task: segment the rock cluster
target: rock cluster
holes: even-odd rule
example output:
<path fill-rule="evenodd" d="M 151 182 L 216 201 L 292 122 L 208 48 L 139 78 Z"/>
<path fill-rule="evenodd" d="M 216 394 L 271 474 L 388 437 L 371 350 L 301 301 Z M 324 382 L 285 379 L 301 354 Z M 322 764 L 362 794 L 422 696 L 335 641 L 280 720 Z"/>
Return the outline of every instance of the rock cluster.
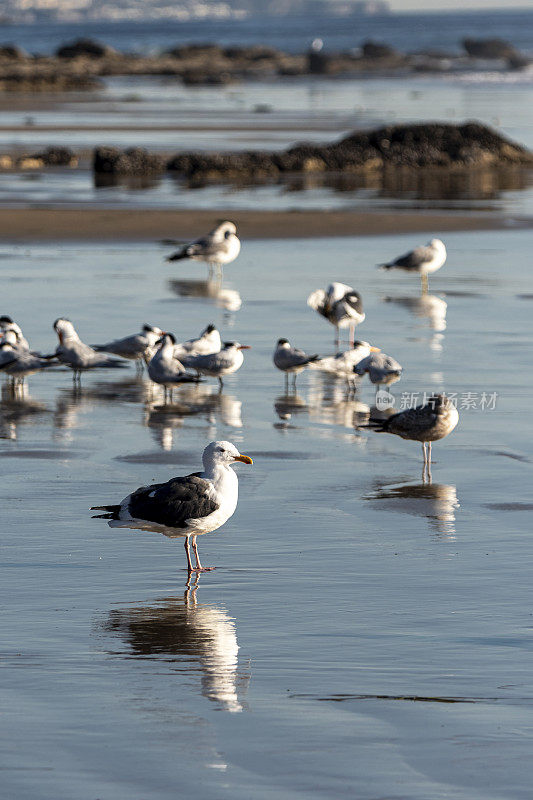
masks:
<path fill-rule="evenodd" d="M 97 174 L 136 175 L 143 175 L 163 172 L 166 165 L 164 158 L 157 154 L 152 154 L 143 148 L 130 148 L 124 151 L 114 147 L 97 147 L 93 155 L 93 171 Z"/>

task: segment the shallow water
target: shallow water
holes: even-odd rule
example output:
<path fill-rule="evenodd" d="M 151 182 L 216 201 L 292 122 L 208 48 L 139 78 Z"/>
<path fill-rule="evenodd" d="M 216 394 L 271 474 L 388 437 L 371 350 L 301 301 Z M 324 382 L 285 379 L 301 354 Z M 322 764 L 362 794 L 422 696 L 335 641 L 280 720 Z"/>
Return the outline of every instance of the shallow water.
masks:
<path fill-rule="evenodd" d="M 52 322 L 60 314 L 71 316 L 84 340 L 94 342 L 135 331 L 146 320 L 187 338 L 213 320 L 225 337 L 253 346 L 220 396 L 212 382 L 177 391 L 170 409 L 131 368 L 84 375 L 81 393 L 72 391 L 70 374 L 58 368 L 30 378 L 26 396 L 16 399 L 3 390 L 0 406 L 3 523 L 2 642 L 0 661 L 4 691 L 0 720 L 2 784 L 7 798 L 165 799 L 192 793 L 205 798 L 335 797 L 482 800 L 529 797 L 532 775 L 531 564 L 531 373 L 525 367 L 531 347 L 531 281 L 526 266 L 533 243 L 532 231 L 447 234 L 448 262 L 430 281 L 431 298 L 420 302 L 417 278 L 377 272 L 373 265 L 417 243 L 408 236 L 249 242 L 228 272 L 223 296 L 203 283 L 204 267 L 166 265 L 159 245 L 2 247 L 3 311 L 19 320 L 31 344 L 47 353 L 55 346 Z M 346 400 L 344 387 L 313 372 L 299 376 L 297 395 L 285 396 L 282 377 L 270 362 L 275 339 L 283 335 L 312 352 L 332 351 L 332 330 L 304 305 L 308 292 L 334 278 L 354 284 L 363 294 L 367 318 L 357 333 L 398 358 L 405 375 L 392 389 L 400 406 L 403 394 L 443 389 L 459 393 L 460 423 L 453 435 L 434 446 L 433 484 L 422 484 L 421 452 L 417 444 L 353 428 L 356 415 L 373 403 L 373 389 L 364 381 L 355 400 Z M 212 438 L 227 438 L 255 459 L 253 467 L 238 466 L 241 494 L 237 513 L 221 531 L 199 541 L 203 562 L 218 567 L 187 590 L 184 552 L 180 542 L 137 531 L 115 530 L 90 516 L 90 505 L 118 501 L 134 487 L 197 469 L 202 448 Z M 482 392 L 497 394 L 496 409 L 480 409 Z M 475 398 L 477 410 L 463 408 Z"/>

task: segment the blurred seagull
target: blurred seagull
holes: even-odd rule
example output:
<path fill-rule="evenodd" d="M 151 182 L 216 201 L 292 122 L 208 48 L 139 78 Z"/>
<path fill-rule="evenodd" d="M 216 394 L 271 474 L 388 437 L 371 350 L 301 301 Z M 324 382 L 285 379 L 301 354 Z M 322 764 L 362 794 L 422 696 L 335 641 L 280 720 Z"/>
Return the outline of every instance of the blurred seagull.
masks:
<path fill-rule="evenodd" d="M 198 371 L 200 374 L 218 378 L 220 389 L 223 387 L 223 376 L 231 374 L 235 372 L 242 366 L 244 358 L 242 351 L 251 347 L 243 345 L 237 342 L 225 342 L 223 347 L 219 352 L 206 355 L 192 356 L 187 359 L 188 366 Z"/>
<path fill-rule="evenodd" d="M 367 373 L 372 384 L 383 385 L 390 385 L 396 382 L 400 379 L 403 368 L 395 359 L 382 352 L 373 352 L 363 359 L 353 367 L 354 374 L 361 376 Z"/>
<path fill-rule="evenodd" d="M 174 348 L 174 357 L 180 359 L 185 364 L 188 356 L 207 355 L 214 353 L 219 352 L 222 346 L 221 336 L 219 332 L 214 324 L 209 324 L 201 333 L 199 337 L 195 339 L 191 339 L 184 342 L 176 344 Z"/>
<path fill-rule="evenodd" d="M 58 318 L 53 325 L 59 339 L 59 344 L 54 354 L 60 362 L 73 370 L 73 382 L 81 381 L 81 372 L 96 368 L 108 368 L 123 367 L 125 362 L 97 352 L 91 347 L 81 341 L 71 321 L 65 318 Z"/>
<path fill-rule="evenodd" d="M 431 442 L 442 439 L 452 432 L 458 423 L 459 417 L 457 409 L 451 400 L 444 393 L 430 397 L 427 403 L 392 415 L 384 419 L 370 418 L 369 423 L 360 427 L 368 427 L 378 432 L 388 432 L 406 439 L 422 442 L 424 466 L 427 470 L 428 479 L 431 479 Z"/>
<path fill-rule="evenodd" d="M 370 345 L 368 342 L 358 340 L 353 343 L 353 347 L 349 350 L 339 352 L 334 355 L 320 358 L 309 366 L 313 368 L 346 380 L 351 387 L 354 383 L 356 378 L 354 370 L 355 366 L 372 353 L 379 353 L 381 349 Z"/>
<path fill-rule="evenodd" d="M 288 390 L 289 380 L 289 374 L 293 374 L 293 386 L 296 387 L 296 378 L 297 374 L 304 370 L 306 366 L 313 362 L 316 362 L 319 358 L 319 354 L 309 356 L 302 350 L 292 347 L 287 339 L 283 338 L 278 340 L 276 348 L 273 355 L 273 360 L 274 364 L 277 368 L 285 373 L 286 390 Z"/>
<path fill-rule="evenodd" d="M 105 352 L 120 356 L 122 358 L 135 361 L 139 371 L 142 371 L 143 360 L 146 364 L 152 355 L 152 351 L 156 343 L 165 332 L 156 326 L 144 324 L 140 333 L 129 336 L 100 345 L 94 345 L 93 348 L 96 352 Z"/>
<path fill-rule="evenodd" d="M 172 390 L 176 385 L 185 383 L 198 382 L 198 378 L 187 373 L 184 366 L 178 359 L 174 357 L 175 337 L 169 333 L 165 333 L 159 341 L 160 346 L 148 364 L 148 372 L 150 379 L 154 382 L 163 386 L 165 393 L 165 401 L 167 398 L 167 393 L 172 397 Z"/>
<path fill-rule="evenodd" d="M 187 244 L 179 250 L 167 257 L 166 261 L 174 261 L 184 259 L 191 259 L 197 261 L 203 261 L 208 263 L 210 276 L 214 272 L 221 276 L 223 266 L 234 261 L 239 254 L 241 247 L 240 241 L 236 234 L 237 229 L 234 223 L 229 221 L 222 221 L 208 234 Z"/>
<path fill-rule="evenodd" d="M 383 269 L 402 269 L 408 272 L 414 272 L 421 274 L 422 288 L 423 293 L 428 291 L 428 275 L 438 270 L 444 265 L 447 255 L 444 243 L 438 239 L 432 239 L 427 245 L 416 247 L 416 248 L 393 261 L 379 265 Z"/>
<path fill-rule="evenodd" d="M 199 559 L 196 542 L 197 536 L 217 530 L 234 514 L 238 500 L 238 478 L 230 465 L 237 461 L 252 465 L 252 460 L 249 456 L 241 454 L 232 443 L 225 441 L 213 441 L 205 449 L 202 457 L 204 470 L 184 477 L 176 477 L 167 482 L 139 488 L 117 505 L 97 506 L 90 509 L 107 512 L 96 517 L 109 520 L 110 527 L 124 527 L 159 532 L 170 538 L 184 537 L 188 572 L 202 572 L 214 568 L 203 568 Z M 197 566 L 193 567 L 190 555 L 189 538 L 191 542 Z"/>
<path fill-rule="evenodd" d="M 43 359 L 36 355 L 32 354 L 29 350 L 5 341 L 0 346 L 0 370 L 11 378 L 14 386 L 23 384 L 26 377 L 48 367 L 55 366 L 51 360 Z"/>
<path fill-rule="evenodd" d="M 350 344 L 354 342 L 355 326 L 363 322 L 365 318 L 361 295 L 350 286 L 334 281 L 326 290 L 319 289 L 311 293 L 306 301 L 308 305 L 335 326 L 336 332 L 335 344 L 339 344 L 339 328 L 350 327 Z"/>
<path fill-rule="evenodd" d="M 19 347 L 25 350 L 29 350 L 29 344 L 25 338 L 19 325 L 13 321 L 11 317 L 4 315 L 0 317 L 0 330 L 2 334 L 12 331 L 16 337 L 16 342 Z"/>

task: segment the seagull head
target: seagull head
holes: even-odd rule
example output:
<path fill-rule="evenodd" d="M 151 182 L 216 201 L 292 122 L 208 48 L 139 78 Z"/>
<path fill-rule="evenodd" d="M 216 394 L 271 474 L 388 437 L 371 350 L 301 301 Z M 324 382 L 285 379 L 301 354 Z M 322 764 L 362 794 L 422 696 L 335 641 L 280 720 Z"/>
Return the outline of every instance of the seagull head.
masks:
<path fill-rule="evenodd" d="M 14 324 L 12 318 L 6 315 L 2 315 L 1 317 L 0 315 L 0 326 L 1 328 L 5 328 L 6 326 Z"/>
<path fill-rule="evenodd" d="M 428 246 L 438 250 L 444 250 L 445 252 L 445 246 L 441 239 L 435 238 L 434 238 L 429 241 Z"/>
<path fill-rule="evenodd" d="M 239 350 L 251 349 L 251 346 L 243 345 L 242 345 L 238 342 L 224 342 L 224 344 L 223 349 L 227 351 L 232 349 Z"/>
<path fill-rule="evenodd" d="M 204 336 L 204 335 L 208 335 L 213 333 L 218 330 L 217 329 L 215 325 L 211 323 L 205 328 L 201 335 Z"/>
<path fill-rule="evenodd" d="M 144 324 L 142 328 L 142 332 L 145 333 L 151 333 L 156 335 L 159 337 L 163 336 L 166 332 L 156 326 L 153 326 L 148 324 Z"/>
<path fill-rule="evenodd" d="M 72 323 L 69 319 L 65 318 L 59 318 L 54 322 L 53 327 L 57 334 L 61 345 L 65 339 L 77 339 L 79 338 Z"/>
<path fill-rule="evenodd" d="M 158 345 L 162 347 L 165 346 L 174 346 L 176 343 L 176 337 L 172 333 L 166 332 L 162 332 L 162 336 L 154 344 Z"/>
<path fill-rule="evenodd" d="M 277 348 L 290 348 L 290 344 L 288 340 L 285 338 L 280 338 L 277 343 Z"/>
<path fill-rule="evenodd" d="M 248 455 L 241 454 L 234 444 L 227 441 L 212 441 L 205 449 L 202 457 L 204 468 L 208 471 L 215 466 L 228 466 L 237 461 L 248 464 L 254 463 Z"/>
<path fill-rule="evenodd" d="M 214 232 L 221 238 L 229 239 L 232 236 L 236 235 L 237 231 L 236 225 L 232 222 L 227 220 L 221 220 L 217 226 Z"/>

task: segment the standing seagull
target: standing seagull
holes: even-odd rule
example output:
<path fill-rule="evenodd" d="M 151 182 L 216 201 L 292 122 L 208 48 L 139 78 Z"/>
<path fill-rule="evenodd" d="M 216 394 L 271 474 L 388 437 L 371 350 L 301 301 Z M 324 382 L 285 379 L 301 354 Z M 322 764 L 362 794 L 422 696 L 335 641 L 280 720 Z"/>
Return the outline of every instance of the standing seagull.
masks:
<path fill-rule="evenodd" d="M 251 465 L 253 460 L 249 456 L 241 454 L 232 443 L 225 441 L 213 441 L 205 449 L 202 456 L 204 471 L 172 479 L 165 483 L 142 487 L 126 497 L 119 505 L 97 506 L 90 509 L 108 512 L 96 517 L 110 520 L 109 527 L 125 527 L 163 533 L 169 538 L 184 537 L 188 572 L 203 572 L 214 568 L 203 568 L 199 559 L 196 542 L 197 536 L 217 530 L 234 514 L 238 499 L 238 479 L 231 466 L 236 460 Z M 197 567 L 192 566 L 189 545 L 190 537 Z"/>
<path fill-rule="evenodd" d="M 430 397 L 427 403 L 401 412 L 384 419 L 370 419 L 367 425 L 361 427 L 369 427 L 378 432 L 388 432 L 406 439 L 422 442 L 424 465 L 429 480 L 431 476 L 431 443 L 445 437 L 455 429 L 459 419 L 458 410 L 446 395 L 439 394 Z"/>
<path fill-rule="evenodd" d="M 334 282 L 325 290 L 316 290 L 310 294 L 307 300 L 308 305 L 335 326 L 336 330 L 335 344 L 339 345 L 339 328 L 350 327 L 350 344 L 354 344 L 355 326 L 363 322 L 365 318 L 362 299 L 359 293 L 349 286 L 338 282 Z"/>
<path fill-rule="evenodd" d="M 225 342 L 223 347 L 219 352 L 206 355 L 190 356 L 187 360 L 187 365 L 195 370 L 199 373 L 208 376 L 218 378 L 221 390 L 223 386 L 223 376 L 231 374 L 235 372 L 242 366 L 244 358 L 242 351 L 251 347 L 237 342 Z"/>
<path fill-rule="evenodd" d="M 395 359 L 382 352 L 372 353 L 354 366 L 353 370 L 356 375 L 361 376 L 367 373 L 372 384 L 377 384 L 378 388 L 382 385 L 390 385 L 398 381 L 401 376 L 403 368 Z"/>
<path fill-rule="evenodd" d="M 94 351 L 110 353 L 136 362 L 138 371 L 142 371 L 143 360 L 146 364 L 152 355 L 152 351 L 156 343 L 165 332 L 156 326 L 144 324 L 140 333 L 129 336 L 100 345 L 93 345 Z"/>
<path fill-rule="evenodd" d="M 201 333 L 199 337 L 195 339 L 191 339 L 181 343 L 176 344 L 174 348 L 174 357 L 184 361 L 188 356 L 207 355 L 220 351 L 222 344 L 219 332 L 214 324 L 209 324 Z"/>
<path fill-rule="evenodd" d="M 428 275 L 436 271 L 442 267 L 446 261 L 447 253 L 444 243 L 439 239 L 432 239 L 427 245 L 418 247 L 393 261 L 379 265 L 382 269 L 402 269 L 408 272 L 413 272 L 421 274 L 422 290 L 424 293 L 428 291 Z"/>
<path fill-rule="evenodd" d="M 218 278 L 222 275 L 222 266 L 234 261 L 239 254 L 241 247 L 240 241 L 236 234 L 237 229 L 234 223 L 229 221 L 222 221 L 208 234 L 187 244 L 179 250 L 167 257 L 166 261 L 174 261 L 184 259 L 207 262 L 209 266 L 209 272 L 210 278 L 215 271 Z"/>
<path fill-rule="evenodd" d="M 179 384 L 194 382 L 198 382 L 198 378 L 187 373 L 182 363 L 174 357 L 175 337 L 169 333 L 165 333 L 159 341 L 160 346 L 151 360 L 148 365 L 148 374 L 152 381 L 163 386 L 165 393 L 165 401 L 167 398 L 167 393 L 172 397 L 172 391 L 175 386 Z"/>
<path fill-rule="evenodd" d="M 379 353 L 381 349 L 370 345 L 367 341 L 355 341 L 352 348 L 348 350 L 339 352 L 331 356 L 326 356 L 319 359 L 311 365 L 311 369 L 316 369 L 339 378 L 344 378 L 348 384 L 348 388 L 355 390 L 356 373 L 354 368 L 358 364 L 372 353 Z"/>
<path fill-rule="evenodd" d="M 274 364 L 277 368 L 285 373 L 285 379 L 286 391 L 288 391 L 289 383 L 289 373 L 293 373 L 293 387 L 296 387 L 296 377 L 309 363 L 316 362 L 319 358 L 318 354 L 309 356 L 302 350 L 292 347 L 287 339 L 282 338 L 278 340 L 276 348 L 273 355 L 273 360 Z"/>
<path fill-rule="evenodd" d="M 124 366 L 124 362 L 120 360 L 97 352 L 88 345 L 81 341 L 71 321 L 65 318 L 58 318 L 53 325 L 59 339 L 59 344 L 55 351 L 55 355 L 59 361 L 73 370 L 73 381 L 78 383 L 81 379 L 81 372 L 95 368 L 111 368 Z"/>

